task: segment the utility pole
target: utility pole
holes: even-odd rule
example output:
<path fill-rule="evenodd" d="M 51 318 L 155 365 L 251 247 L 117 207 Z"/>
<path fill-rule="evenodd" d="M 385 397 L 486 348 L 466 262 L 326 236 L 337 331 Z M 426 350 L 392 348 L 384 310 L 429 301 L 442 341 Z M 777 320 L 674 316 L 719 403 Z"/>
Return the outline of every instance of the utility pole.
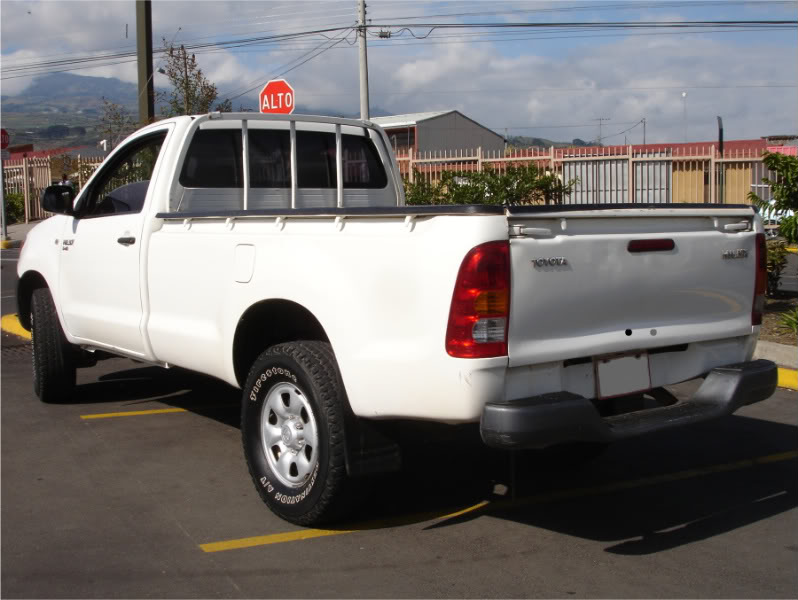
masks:
<path fill-rule="evenodd" d="M 718 177 L 718 188 L 717 199 L 712 199 L 709 201 L 713 202 L 724 203 L 725 199 L 724 191 L 725 175 L 725 164 L 721 159 Z M 722 118 L 717 115 L 718 131 L 718 138 L 720 158 L 724 159 L 724 134 Z"/>
<path fill-rule="evenodd" d="M 367 51 L 366 32 L 366 7 L 365 0 L 358 0 L 359 6 L 358 35 L 359 57 L 360 102 L 361 120 L 369 120 L 369 100 L 368 77 Z"/>
<path fill-rule="evenodd" d="M 643 143 L 645 146 L 646 142 L 646 119 L 645 116 L 642 120 L 643 126 Z"/>
<path fill-rule="evenodd" d="M 152 31 L 151 0 L 136 0 L 136 22 L 138 77 L 138 95 L 139 121 L 142 125 L 154 122 L 154 97 Z"/>
<path fill-rule="evenodd" d="M 601 118 L 593 119 L 594 121 L 598 121 L 599 125 L 599 131 L 598 142 L 597 140 L 598 145 L 601 145 L 602 137 L 602 125 L 604 121 L 608 121 L 612 119 L 608 118 L 605 118 Z"/>

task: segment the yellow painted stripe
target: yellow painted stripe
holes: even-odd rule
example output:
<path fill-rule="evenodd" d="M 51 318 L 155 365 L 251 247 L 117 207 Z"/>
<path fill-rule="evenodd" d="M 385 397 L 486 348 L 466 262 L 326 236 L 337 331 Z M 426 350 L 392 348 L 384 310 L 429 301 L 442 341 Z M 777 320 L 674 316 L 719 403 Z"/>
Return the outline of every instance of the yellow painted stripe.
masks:
<path fill-rule="evenodd" d="M 778 368 L 778 386 L 794 390 L 798 390 L 798 371 L 792 369 Z"/>
<path fill-rule="evenodd" d="M 336 530 L 306 529 L 297 531 L 266 535 L 201 544 L 200 548 L 207 553 L 238 549 L 287 542 L 351 533 L 353 532 L 349 530 Z"/>
<path fill-rule="evenodd" d="M 338 529 L 309 529 L 216 542 L 200 544 L 200 548 L 205 552 L 214 552 L 309 539 L 351 533 L 358 531 L 389 528 L 431 520 L 440 520 L 458 517 L 481 509 L 489 505 L 489 501 L 485 500 L 473 505 L 453 512 L 449 510 L 409 515 L 401 515 L 397 517 L 362 523 L 354 525 L 350 528 Z"/>
<path fill-rule="evenodd" d="M 31 333 L 22 327 L 17 314 L 9 314 L 7 315 L 3 315 L 0 321 L 0 327 L 6 332 L 23 338 L 29 340 L 31 339 Z"/>
<path fill-rule="evenodd" d="M 794 247 L 787 247 L 785 248 L 787 252 L 796 253 L 798 253 L 798 248 Z"/>
<path fill-rule="evenodd" d="M 128 411 L 105 413 L 100 413 L 81 415 L 80 418 L 85 420 L 92 419 L 99 419 L 119 417 L 137 416 L 148 415 L 173 413 L 188 412 L 187 409 L 181 408 L 167 408 L 163 409 L 157 409 L 133 411 Z"/>
<path fill-rule="evenodd" d="M 215 552 L 302 540 L 396 526 L 433 520 L 446 520 L 484 509 L 492 511 L 503 509 L 509 509 L 532 504 L 596 495 L 632 489 L 652 485 L 689 479 L 707 475 L 726 472 L 798 458 L 798 450 L 796 450 L 706 467 L 626 481 L 614 482 L 593 487 L 554 491 L 514 500 L 504 500 L 492 503 L 486 500 L 463 509 L 441 513 L 424 513 L 365 523 L 351 526 L 347 529 L 336 530 L 310 529 L 201 544 L 199 547 L 205 552 Z"/>

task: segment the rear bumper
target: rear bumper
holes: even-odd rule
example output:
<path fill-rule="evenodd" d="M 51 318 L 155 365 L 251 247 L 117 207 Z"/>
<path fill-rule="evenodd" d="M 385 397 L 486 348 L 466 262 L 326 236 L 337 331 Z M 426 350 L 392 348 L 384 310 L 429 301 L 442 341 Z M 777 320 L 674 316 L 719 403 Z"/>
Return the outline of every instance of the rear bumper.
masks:
<path fill-rule="evenodd" d="M 671 405 L 603 418 L 589 399 L 567 392 L 547 394 L 505 403 L 488 403 L 483 410 L 480 426 L 482 439 L 488 446 L 507 449 L 539 448 L 566 442 L 609 442 L 664 429 L 712 419 L 733 413 L 740 407 L 767 399 L 774 393 L 777 385 L 777 366 L 766 359 L 713 368 L 698 390 L 688 399 Z"/>

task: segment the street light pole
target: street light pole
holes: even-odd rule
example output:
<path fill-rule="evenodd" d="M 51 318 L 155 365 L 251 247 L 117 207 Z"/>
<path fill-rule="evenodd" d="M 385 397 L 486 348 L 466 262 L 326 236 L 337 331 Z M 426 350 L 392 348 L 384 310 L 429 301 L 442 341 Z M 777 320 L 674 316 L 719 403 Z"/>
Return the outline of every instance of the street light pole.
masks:
<path fill-rule="evenodd" d="M 687 143 L 687 95 L 688 95 L 687 91 L 683 91 L 681 95 L 683 100 L 683 118 L 684 138 L 684 142 Z"/>

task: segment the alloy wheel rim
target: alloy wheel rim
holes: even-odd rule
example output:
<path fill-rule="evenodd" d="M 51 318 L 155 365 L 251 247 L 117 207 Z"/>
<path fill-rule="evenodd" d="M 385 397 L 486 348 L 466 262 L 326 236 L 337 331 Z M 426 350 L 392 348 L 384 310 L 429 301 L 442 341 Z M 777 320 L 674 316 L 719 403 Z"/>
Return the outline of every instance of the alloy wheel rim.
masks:
<path fill-rule="evenodd" d="M 264 453 L 271 470 L 282 484 L 292 488 L 298 488 L 305 484 L 312 475 L 318 464 L 318 430 L 316 420 L 309 400 L 299 387 L 291 383 L 282 382 L 275 385 L 267 392 L 262 408 L 260 427 L 261 440 Z"/>

